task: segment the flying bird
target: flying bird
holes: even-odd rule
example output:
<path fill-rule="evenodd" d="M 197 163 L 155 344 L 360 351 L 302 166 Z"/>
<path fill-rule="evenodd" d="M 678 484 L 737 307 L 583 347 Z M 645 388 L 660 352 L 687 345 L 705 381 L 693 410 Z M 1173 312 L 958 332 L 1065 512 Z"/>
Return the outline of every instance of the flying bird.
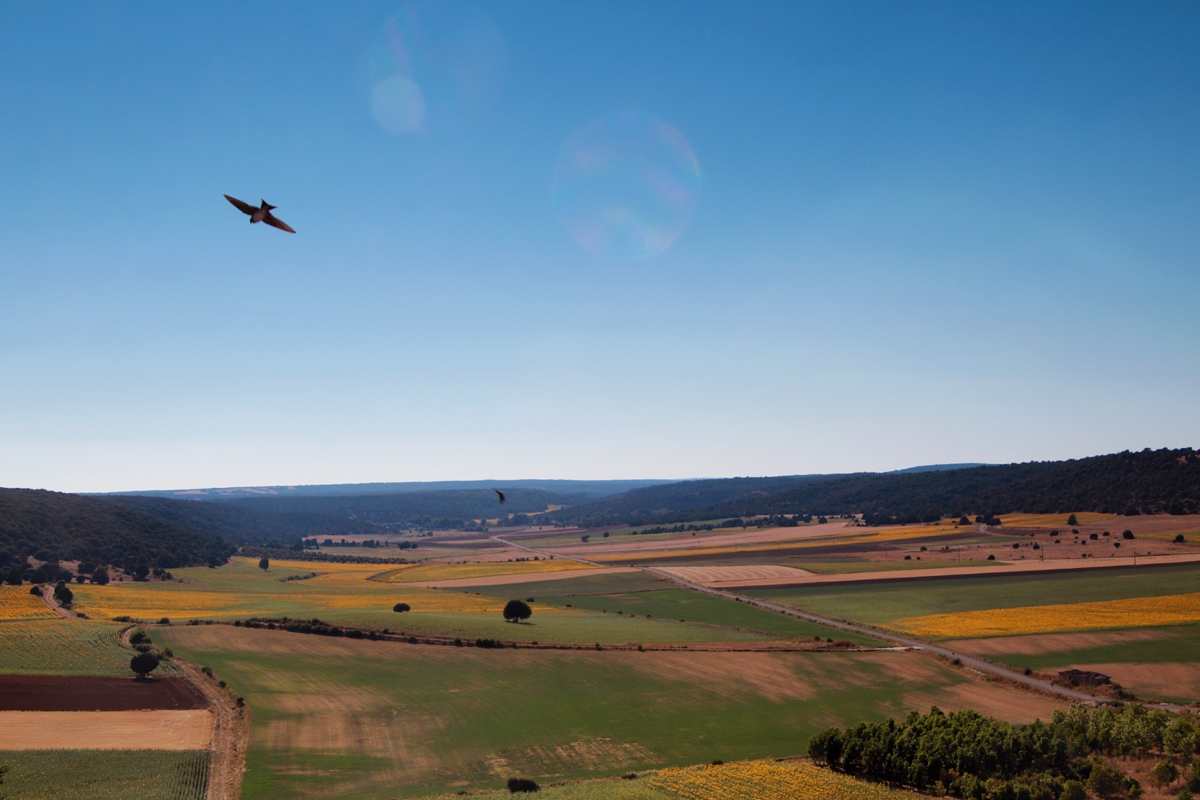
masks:
<path fill-rule="evenodd" d="M 272 209 L 278 208 L 269 204 L 264 200 L 261 201 L 261 206 L 257 208 L 249 204 L 228 195 L 223 195 L 231 204 L 244 213 L 250 216 L 250 223 L 262 222 L 279 229 L 293 234 L 297 232 L 284 222 L 270 213 Z"/>
<path fill-rule="evenodd" d="M 506 499 L 505 495 L 501 491 L 494 489 L 499 498 L 499 501 L 502 505 Z"/>

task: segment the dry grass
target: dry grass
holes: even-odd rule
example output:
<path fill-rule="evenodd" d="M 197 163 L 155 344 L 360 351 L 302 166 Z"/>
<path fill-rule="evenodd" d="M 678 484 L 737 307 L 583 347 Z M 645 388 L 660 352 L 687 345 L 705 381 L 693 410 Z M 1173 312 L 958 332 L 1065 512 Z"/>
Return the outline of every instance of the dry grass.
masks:
<path fill-rule="evenodd" d="M 370 580 L 388 583 L 407 583 L 465 579 L 510 575 L 519 575 L 596 569 L 592 566 L 567 559 L 514 562 L 500 561 L 459 564 L 429 564 L 404 567 L 373 576 Z"/>
<path fill-rule="evenodd" d="M 0 750 L 202 750 L 208 747 L 212 735 L 213 717 L 208 710 L 157 710 L 159 711 L 74 712 L 0 711 Z"/>

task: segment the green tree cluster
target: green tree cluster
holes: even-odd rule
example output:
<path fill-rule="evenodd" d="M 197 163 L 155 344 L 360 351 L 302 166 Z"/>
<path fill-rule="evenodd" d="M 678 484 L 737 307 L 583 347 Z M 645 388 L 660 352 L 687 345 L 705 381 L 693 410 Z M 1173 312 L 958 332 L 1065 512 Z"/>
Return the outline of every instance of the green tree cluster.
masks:
<path fill-rule="evenodd" d="M 1121 709 L 1076 706 L 1055 712 L 1051 722 L 1017 726 L 968 710 L 946 714 L 935 708 L 925 715 L 913 713 L 900 722 L 863 723 L 848 729 L 830 728 L 811 737 L 808 754 L 818 762 L 850 774 L 969 800 L 1024 797 L 1033 800 L 1051 800 L 1085 796 L 1086 792 L 1102 797 L 1116 793 L 1141 794 L 1140 786 L 1104 759 L 1117 756 L 1142 757 L 1153 751 L 1185 755 L 1196 751 L 1198 737 L 1194 719 L 1132 704 Z"/>

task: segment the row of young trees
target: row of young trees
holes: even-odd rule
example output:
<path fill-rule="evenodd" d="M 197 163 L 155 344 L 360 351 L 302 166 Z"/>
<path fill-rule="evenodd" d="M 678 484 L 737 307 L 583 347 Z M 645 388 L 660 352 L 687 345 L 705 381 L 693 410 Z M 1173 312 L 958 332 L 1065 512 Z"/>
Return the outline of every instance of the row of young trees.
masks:
<path fill-rule="evenodd" d="M 808 754 L 816 761 L 849 774 L 969 800 L 989 798 L 1025 798 L 1029 800 L 1082 800 L 1088 792 L 1101 798 L 1119 794 L 1137 797 L 1142 791 L 1137 781 L 1120 773 L 1105 757 L 1143 756 L 1156 751 L 1188 761 L 1200 748 L 1200 731 L 1193 716 L 1148 710 L 1136 704 L 1119 709 L 1078 706 L 1054 712 L 1051 722 L 1017 726 L 967 710 L 946 715 L 935 707 L 928 715 L 913 713 L 901 722 L 862 723 L 849 729 L 830 728 L 811 737 Z"/>

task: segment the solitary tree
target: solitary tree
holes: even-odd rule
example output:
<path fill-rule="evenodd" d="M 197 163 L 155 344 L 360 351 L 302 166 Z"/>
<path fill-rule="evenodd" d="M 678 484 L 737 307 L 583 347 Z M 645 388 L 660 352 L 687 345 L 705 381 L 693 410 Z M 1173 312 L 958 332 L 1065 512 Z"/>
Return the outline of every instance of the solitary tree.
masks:
<path fill-rule="evenodd" d="M 1067 524 L 1073 526 L 1079 524 L 1076 514 L 1072 513 L 1068 516 Z"/>
<path fill-rule="evenodd" d="M 394 605 L 393 610 L 395 612 L 407 612 L 411 610 L 410 604 L 400 602 Z"/>
<path fill-rule="evenodd" d="M 503 615 L 506 621 L 517 623 L 531 617 L 532 611 L 529 605 L 526 602 L 516 599 L 508 601 L 503 611 Z"/>
<path fill-rule="evenodd" d="M 138 653 L 132 657 L 130 664 L 131 670 L 137 674 L 140 679 L 144 679 L 159 666 L 160 661 L 159 656 L 152 652 L 147 652 L 143 653 Z"/>
<path fill-rule="evenodd" d="M 265 570 L 269 570 L 269 558 L 263 556 L 260 560 L 258 565 L 260 569 Z"/>
<path fill-rule="evenodd" d="M 110 581 L 108 570 L 102 566 L 93 571 L 91 579 L 93 584 L 101 585 L 105 585 Z"/>

